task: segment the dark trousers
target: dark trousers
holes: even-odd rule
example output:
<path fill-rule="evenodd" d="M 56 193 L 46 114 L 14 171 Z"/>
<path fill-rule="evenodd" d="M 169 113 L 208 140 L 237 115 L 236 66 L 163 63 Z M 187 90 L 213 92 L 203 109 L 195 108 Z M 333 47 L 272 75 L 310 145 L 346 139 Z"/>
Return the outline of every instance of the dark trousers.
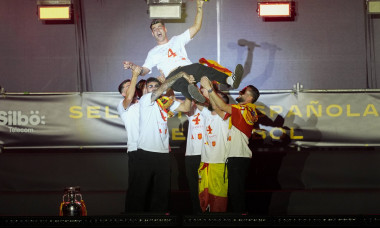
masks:
<path fill-rule="evenodd" d="M 161 153 L 151 152 L 139 149 L 131 157 L 131 162 L 132 174 L 132 178 L 129 182 L 130 185 L 127 193 L 126 210 L 128 213 L 145 212 L 149 212 L 164 213 L 169 212 L 170 181 L 170 157 L 168 153 Z"/>
<path fill-rule="evenodd" d="M 137 184 L 135 184 L 136 180 L 136 176 L 135 171 L 136 170 L 135 166 L 137 163 L 136 159 L 137 153 L 137 151 L 129 151 L 128 154 L 128 188 L 126 196 L 125 205 L 125 211 L 127 212 L 133 209 L 131 207 L 132 198 L 138 191 L 137 186 Z"/>
<path fill-rule="evenodd" d="M 169 78 L 173 76 L 182 71 L 188 74 L 193 76 L 196 82 L 199 82 L 203 76 L 207 76 L 208 77 L 210 81 L 216 81 L 222 84 L 227 84 L 227 81 L 226 81 L 229 76 L 226 74 L 215 69 L 211 67 L 206 66 L 199 63 L 194 63 L 192 64 L 186 66 L 180 67 L 179 67 L 168 75 L 168 79 Z M 181 92 L 184 97 L 189 99 L 193 99 L 192 98 L 188 91 L 188 84 L 189 84 L 187 80 L 183 78 L 179 78 L 171 87 L 174 91 Z"/>
<path fill-rule="evenodd" d="M 247 212 L 246 209 L 246 180 L 250 164 L 250 158 L 238 157 L 229 157 L 227 162 L 228 176 L 228 195 L 230 203 L 229 205 L 231 212 L 242 213 Z"/>
<path fill-rule="evenodd" d="M 201 155 L 193 155 L 191 156 L 185 156 L 185 160 L 186 174 L 189 187 L 189 190 L 192 204 L 193 214 L 197 214 L 202 212 L 200 205 L 199 196 L 199 179 L 198 170 L 200 165 L 201 159 Z"/>

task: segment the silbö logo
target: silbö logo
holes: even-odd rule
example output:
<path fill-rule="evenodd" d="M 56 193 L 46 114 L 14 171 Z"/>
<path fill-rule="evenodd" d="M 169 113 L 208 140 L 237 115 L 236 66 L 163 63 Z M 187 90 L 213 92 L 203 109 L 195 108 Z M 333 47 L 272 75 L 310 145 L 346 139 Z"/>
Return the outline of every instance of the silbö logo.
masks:
<path fill-rule="evenodd" d="M 35 111 L 31 110 L 29 115 L 27 114 L 22 113 L 22 111 L 10 111 L 6 112 L 4 111 L 0 111 L 0 125 L 7 126 L 9 127 L 9 131 L 17 133 L 18 132 L 23 133 L 28 132 L 32 132 L 35 130 L 32 128 L 19 128 L 32 125 L 30 126 L 34 126 L 41 125 L 39 124 L 45 125 L 45 116 L 39 114 L 39 111 Z"/>

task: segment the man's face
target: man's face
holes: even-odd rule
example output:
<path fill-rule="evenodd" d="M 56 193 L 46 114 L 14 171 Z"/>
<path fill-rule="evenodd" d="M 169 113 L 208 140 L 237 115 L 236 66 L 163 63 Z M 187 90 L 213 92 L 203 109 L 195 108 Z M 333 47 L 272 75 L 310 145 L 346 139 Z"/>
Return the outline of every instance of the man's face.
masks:
<path fill-rule="evenodd" d="M 166 41 L 167 37 L 166 38 L 166 33 L 167 31 L 165 26 L 160 23 L 159 23 L 152 25 L 152 34 L 154 38 L 155 38 L 158 43 Z"/>
<path fill-rule="evenodd" d="M 150 82 L 146 85 L 147 91 L 147 93 L 150 93 L 156 91 L 159 87 L 160 86 L 158 82 Z"/>
<path fill-rule="evenodd" d="M 239 92 L 239 96 L 235 99 L 238 103 L 241 103 L 249 101 L 249 99 L 252 99 L 252 95 L 248 92 L 250 91 L 247 91 L 247 88 L 245 88 Z"/>

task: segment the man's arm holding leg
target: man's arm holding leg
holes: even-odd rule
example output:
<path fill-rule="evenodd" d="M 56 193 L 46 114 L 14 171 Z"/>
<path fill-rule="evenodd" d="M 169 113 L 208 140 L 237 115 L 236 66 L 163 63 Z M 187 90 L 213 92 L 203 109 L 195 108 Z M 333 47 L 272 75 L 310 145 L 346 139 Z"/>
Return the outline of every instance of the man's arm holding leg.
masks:
<path fill-rule="evenodd" d="M 181 103 L 175 110 L 175 111 L 180 112 L 189 112 L 191 107 L 191 103 L 192 101 L 190 99 L 186 98 L 184 103 Z"/>
<path fill-rule="evenodd" d="M 210 103 L 214 102 L 215 105 L 221 110 L 230 114 L 232 113 L 232 107 L 228 104 L 227 104 L 217 95 L 213 89 L 212 84 L 212 82 L 205 76 L 203 76 L 200 81 L 202 86 L 203 87 L 207 90 L 209 91 L 209 99 L 213 101 Z"/>
<path fill-rule="evenodd" d="M 186 73 L 182 71 L 171 77 L 166 79 L 164 83 L 155 91 L 153 93 L 151 98 L 151 102 L 153 102 L 158 99 L 161 95 L 171 87 L 179 78 L 184 77 L 188 80 L 190 80 L 187 78 L 191 77 Z"/>
<path fill-rule="evenodd" d="M 226 112 L 220 109 L 216 104 L 214 100 L 215 99 L 210 99 L 210 102 L 215 112 L 216 112 L 223 120 L 226 114 Z M 220 96 L 216 94 L 215 91 L 211 92 L 215 94 L 219 97 Z"/>

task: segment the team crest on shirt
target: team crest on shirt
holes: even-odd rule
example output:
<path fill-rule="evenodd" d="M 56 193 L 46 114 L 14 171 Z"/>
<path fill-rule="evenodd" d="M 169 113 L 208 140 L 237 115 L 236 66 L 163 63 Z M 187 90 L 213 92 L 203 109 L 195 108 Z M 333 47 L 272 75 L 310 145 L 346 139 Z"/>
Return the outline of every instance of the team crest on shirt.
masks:
<path fill-rule="evenodd" d="M 254 123 L 253 119 L 254 121 L 255 111 L 253 110 L 247 109 L 246 114 L 246 118 L 245 118 L 248 124 L 253 125 Z M 242 110 L 241 112 L 243 116 L 244 112 L 244 111 Z"/>
<path fill-rule="evenodd" d="M 257 116 L 255 109 L 255 105 L 251 104 L 247 104 L 243 105 L 238 104 L 234 106 L 240 109 L 241 114 L 245 120 L 247 124 L 252 125 L 256 122 L 258 117 Z"/>

